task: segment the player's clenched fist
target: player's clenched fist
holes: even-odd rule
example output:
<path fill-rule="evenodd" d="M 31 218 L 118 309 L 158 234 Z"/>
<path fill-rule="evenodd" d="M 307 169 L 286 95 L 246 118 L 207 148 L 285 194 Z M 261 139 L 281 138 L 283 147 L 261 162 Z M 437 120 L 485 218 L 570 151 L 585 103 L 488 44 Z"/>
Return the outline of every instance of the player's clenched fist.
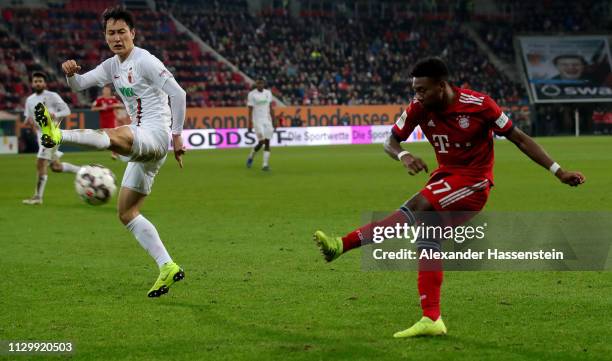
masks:
<path fill-rule="evenodd" d="M 560 170 L 556 175 L 561 182 L 569 185 L 575 187 L 585 182 L 585 178 L 583 174 L 579 172 L 573 171 L 566 171 Z"/>
<path fill-rule="evenodd" d="M 79 71 L 80 71 L 81 67 L 77 64 L 75 60 L 68 60 L 62 64 L 62 69 L 67 76 L 70 77 L 72 76 Z"/>

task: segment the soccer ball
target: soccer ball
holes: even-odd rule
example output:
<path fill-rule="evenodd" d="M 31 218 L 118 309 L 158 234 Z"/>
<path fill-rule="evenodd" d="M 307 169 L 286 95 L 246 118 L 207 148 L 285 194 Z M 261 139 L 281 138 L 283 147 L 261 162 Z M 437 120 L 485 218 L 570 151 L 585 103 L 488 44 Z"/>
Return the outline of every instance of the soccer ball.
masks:
<path fill-rule="evenodd" d="M 93 164 L 91 165 L 82 166 L 76 175 L 75 182 L 75 188 L 78 195 L 87 203 L 91 205 L 100 205 L 106 203 L 112 197 L 116 190 L 115 177 L 111 170 L 101 165 Z"/>

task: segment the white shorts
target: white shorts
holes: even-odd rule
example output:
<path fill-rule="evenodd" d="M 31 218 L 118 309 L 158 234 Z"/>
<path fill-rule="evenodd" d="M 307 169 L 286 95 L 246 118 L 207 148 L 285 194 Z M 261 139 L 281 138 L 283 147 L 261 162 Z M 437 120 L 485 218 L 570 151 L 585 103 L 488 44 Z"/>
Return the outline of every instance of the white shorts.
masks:
<path fill-rule="evenodd" d="M 271 139 L 272 139 L 274 131 L 272 124 L 268 121 L 265 122 L 256 122 L 254 123 L 254 127 L 253 129 L 257 136 L 258 140 Z"/>
<path fill-rule="evenodd" d="M 151 193 L 152 186 L 155 178 L 159 170 L 166 160 L 166 155 L 162 159 L 146 162 L 141 162 L 129 161 L 123 176 L 121 186 L 135 191 L 139 193 L 147 195 Z"/>
<path fill-rule="evenodd" d="M 167 154 L 170 144 L 170 135 L 169 130 L 150 128 L 146 128 L 132 124 L 129 127 L 134 136 L 132 148 L 132 152 L 130 155 L 130 161 L 139 162 L 146 162 L 163 159 Z"/>
<path fill-rule="evenodd" d="M 121 186 L 146 195 L 150 194 L 154 179 L 159 170 L 164 163 L 166 159 L 170 141 L 168 131 L 144 128 L 134 125 L 129 125 L 134 135 L 134 140 L 132 149 L 132 153 L 124 174 Z"/>
<path fill-rule="evenodd" d="M 63 152 L 59 151 L 59 146 L 57 146 L 53 148 L 47 148 L 42 145 L 40 137 L 42 135 L 39 133 L 37 133 L 38 147 L 38 151 L 37 158 L 39 159 L 43 159 L 51 162 L 56 161 L 57 161 L 62 157 L 63 153 Z"/>

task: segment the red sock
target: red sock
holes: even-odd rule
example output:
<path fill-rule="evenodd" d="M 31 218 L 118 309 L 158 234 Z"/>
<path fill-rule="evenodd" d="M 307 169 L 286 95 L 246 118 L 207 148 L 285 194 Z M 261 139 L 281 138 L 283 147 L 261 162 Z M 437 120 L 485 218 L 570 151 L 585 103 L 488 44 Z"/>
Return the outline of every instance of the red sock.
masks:
<path fill-rule="evenodd" d="M 421 307 L 423 311 L 423 316 L 428 317 L 434 321 L 440 317 L 440 291 L 443 280 L 442 260 L 420 260 L 419 262 L 418 283 L 418 289 L 420 297 Z"/>
<path fill-rule="evenodd" d="M 343 244 L 343 252 L 346 252 L 351 249 L 359 247 L 366 244 L 372 243 L 373 235 L 373 228 L 378 226 L 389 227 L 395 227 L 398 223 L 402 225 L 406 223 L 410 225 L 414 224 L 414 217 L 411 212 L 406 209 L 402 210 L 400 209 L 380 221 L 373 222 L 359 228 L 349 233 L 342 238 Z"/>

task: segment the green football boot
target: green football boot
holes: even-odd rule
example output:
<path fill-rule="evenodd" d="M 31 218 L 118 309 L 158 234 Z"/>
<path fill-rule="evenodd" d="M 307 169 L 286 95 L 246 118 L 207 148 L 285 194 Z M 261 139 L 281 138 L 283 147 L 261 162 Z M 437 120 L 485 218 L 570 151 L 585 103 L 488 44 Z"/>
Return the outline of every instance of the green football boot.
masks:
<path fill-rule="evenodd" d="M 440 316 L 435 322 L 428 317 L 423 316 L 419 321 L 409 328 L 405 330 L 397 332 L 392 336 L 395 338 L 405 338 L 409 337 L 430 336 L 438 336 L 447 334 L 447 329 Z"/>
<path fill-rule="evenodd" d="M 42 135 L 41 136 L 41 143 L 44 147 L 48 148 L 52 148 L 60 144 L 61 140 L 61 133 L 59 128 L 52 118 L 50 113 L 43 103 L 38 103 L 35 107 L 34 118 L 37 123 L 40 127 Z"/>
<path fill-rule="evenodd" d="M 330 262 L 336 259 L 342 254 L 343 250 L 343 243 L 341 237 L 334 237 L 328 236 L 323 232 L 319 230 L 314 233 L 313 238 L 327 262 Z"/>
<path fill-rule="evenodd" d="M 148 297 L 159 297 L 169 291 L 169 287 L 176 282 L 184 279 L 185 275 L 183 269 L 179 267 L 176 263 L 172 262 L 168 262 L 161 267 L 159 275 L 155 283 L 148 293 Z"/>

